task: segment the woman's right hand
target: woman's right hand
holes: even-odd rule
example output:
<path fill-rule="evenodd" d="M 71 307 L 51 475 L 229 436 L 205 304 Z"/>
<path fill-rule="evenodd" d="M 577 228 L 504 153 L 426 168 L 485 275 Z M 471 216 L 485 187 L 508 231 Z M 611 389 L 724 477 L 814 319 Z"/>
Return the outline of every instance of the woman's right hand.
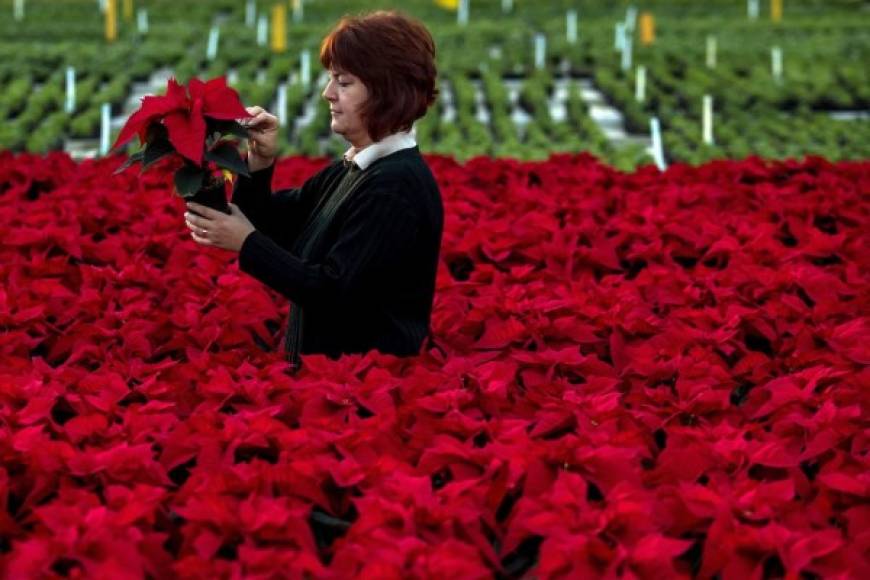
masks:
<path fill-rule="evenodd" d="M 248 167 L 250 171 L 255 171 L 269 167 L 273 162 L 277 154 L 277 141 L 279 126 L 278 118 L 259 106 L 246 107 L 247 112 L 253 116 L 240 120 L 241 124 L 248 129 L 249 134 L 248 145 Z"/>

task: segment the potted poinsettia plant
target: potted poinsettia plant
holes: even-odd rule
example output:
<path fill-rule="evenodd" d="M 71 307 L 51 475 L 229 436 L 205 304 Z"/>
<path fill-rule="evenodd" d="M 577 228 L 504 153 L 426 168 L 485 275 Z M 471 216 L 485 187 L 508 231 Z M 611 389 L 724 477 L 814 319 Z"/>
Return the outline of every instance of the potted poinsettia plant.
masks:
<path fill-rule="evenodd" d="M 248 175 L 248 169 L 238 150 L 238 139 L 246 139 L 249 133 L 237 120 L 252 117 L 244 108 L 236 91 L 227 86 L 225 77 L 219 77 L 205 82 L 193 77 L 186 87 L 170 77 L 165 96 L 143 96 L 140 108 L 129 117 L 112 148 L 119 148 L 138 135 L 142 149 L 130 156 L 116 172 L 122 171 L 134 163 L 141 162 L 143 171 L 162 159 L 174 157 L 183 163 L 173 176 L 176 192 L 187 201 L 192 201 L 230 214 L 226 196 L 227 184 L 231 184 L 234 174 Z"/>

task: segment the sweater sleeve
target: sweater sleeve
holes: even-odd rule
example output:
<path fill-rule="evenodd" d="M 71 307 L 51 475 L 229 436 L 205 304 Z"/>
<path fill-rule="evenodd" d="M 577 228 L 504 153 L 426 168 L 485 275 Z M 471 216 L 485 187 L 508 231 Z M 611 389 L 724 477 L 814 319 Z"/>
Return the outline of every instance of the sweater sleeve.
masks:
<path fill-rule="evenodd" d="M 271 193 L 271 184 L 275 165 L 274 163 L 268 167 L 257 171 L 251 172 L 249 177 L 242 174 L 238 175 L 233 191 L 231 201 L 238 206 L 255 227 L 264 231 L 270 229 L 265 222 L 270 216 L 268 209 Z"/>
<path fill-rule="evenodd" d="M 262 233 L 254 230 L 245 240 L 239 254 L 239 268 L 261 281 L 302 307 L 313 304 L 327 304 L 353 297 L 373 283 L 385 272 L 392 272 L 386 277 L 395 277 L 395 272 L 411 249 L 419 228 L 416 212 L 408 201 L 396 193 L 367 193 L 349 201 L 347 216 L 340 225 L 339 237 L 320 262 L 304 260 L 286 251 Z"/>
<path fill-rule="evenodd" d="M 307 180 L 301 187 L 280 190 L 272 192 L 271 185 L 275 164 L 268 167 L 251 173 L 249 177 L 239 175 L 234 188 L 231 201 L 240 209 L 256 228 L 269 237 L 288 245 L 298 235 L 303 223 L 320 192 L 321 184 L 324 175 L 329 167 L 325 168 Z"/>

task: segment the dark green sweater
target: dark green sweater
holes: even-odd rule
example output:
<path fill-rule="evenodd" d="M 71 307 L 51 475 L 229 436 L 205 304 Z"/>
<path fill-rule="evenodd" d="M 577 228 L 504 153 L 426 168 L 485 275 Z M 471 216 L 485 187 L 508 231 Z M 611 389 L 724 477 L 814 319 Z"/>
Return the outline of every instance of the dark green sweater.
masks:
<path fill-rule="evenodd" d="M 298 366 L 298 354 L 321 353 L 334 358 L 344 353 L 362 353 L 373 349 L 402 356 L 418 355 L 429 328 L 443 225 L 443 206 L 438 185 L 416 146 L 381 157 L 364 170 L 348 167 L 339 159 L 307 180 L 300 188 L 270 191 L 274 166 L 253 173 L 250 178 L 239 176 L 232 199 L 257 229 L 245 239 L 239 255 L 239 268 L 292 300 L 284 345 L 291 362 Z"/>

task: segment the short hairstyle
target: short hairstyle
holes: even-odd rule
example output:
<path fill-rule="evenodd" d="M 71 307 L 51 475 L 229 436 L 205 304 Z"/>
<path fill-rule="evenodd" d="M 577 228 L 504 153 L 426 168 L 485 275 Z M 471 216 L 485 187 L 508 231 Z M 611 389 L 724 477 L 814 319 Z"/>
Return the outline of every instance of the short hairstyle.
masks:
<path fill-rule="evenodd" d="M 322 41 L 319 60 L 326 69 L 337 69 L 357 76 L 366 86 L 369 96 L 360 113 L 372 140 L 377 141 L 392 133 L 410 130 L 415 120 L 423 117 L 438 95 L 436 84 L 435 47 L 431 34 L 421 22 L 394 11 L 379 11 L 357 17 L 345 16 Z"/>

